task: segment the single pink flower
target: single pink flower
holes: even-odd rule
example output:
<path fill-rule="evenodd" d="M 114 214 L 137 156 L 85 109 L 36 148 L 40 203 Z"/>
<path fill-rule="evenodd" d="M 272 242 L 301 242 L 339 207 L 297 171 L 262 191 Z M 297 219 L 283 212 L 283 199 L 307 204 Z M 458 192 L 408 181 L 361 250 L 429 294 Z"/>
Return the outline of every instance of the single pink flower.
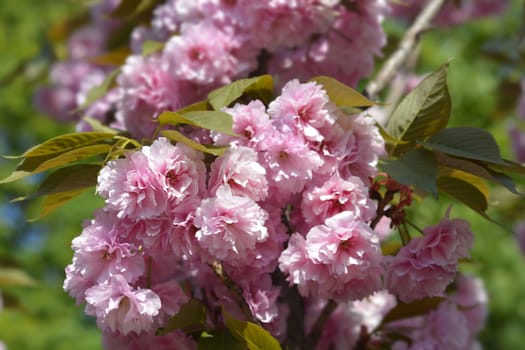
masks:
<path fill-rule="evenodd" d="M 213 195 L 220 186 L 228 185 L 234 195 L 242 196 L 246 196 L 256 201 L 260 201 L 265 199 L 268 193 L 268 184 L 266 178 L 266 170 L 258 161 L 258 154 L 253 149 L 246 147 L 233 145 L 220 157 L 219 157 L 212 163 L 211 168 L 209 184 L 209 193 Z"/>
<path fill-rule="evenodd" d="M 106 329 L 126 335 L 132 332 L 138 334 L 149 331 L 152 327 L 161 307 L 161 300 L 154 292 L 148 289 L 133 289 L 121 275 L 114 275 L 108 283 L 96 285 L 86 291 L 86 314 L 97 317 L 97 323 L 100 328 Z"/>
<path fill-rule="evenodd" d="M 257 243 L 267 241 L 268 233 L 265 223 L 269 215 L 249 197 L 234 195 L 228 186 L 220 186 L 216 192 L 216 197 L 204 199 L 197 210 L 194 224 L 198 229 L 195 235 L 199 245 L 216 259 L 223 260 L 232 265 L 238 264 L 245 265 L 248 259 L 249 252 L 255 250 Z"/>
<path fill-rule="evenodd" d="M 353 213 L 355 217 L 365 222 L 369 221 L 375 216 L 376 208 L 376 204 L 368 196 L 368 189 L 358 177 L 350 177 L 346 181 L 334 174 L 322 186 L 316 187 L 309 187 L 304 191 L 301 206 L 302 212 L 306 221 L 312 225 L 318 225 L 323 223 L 325 219 L 343 211 L 348 211 Z"/>

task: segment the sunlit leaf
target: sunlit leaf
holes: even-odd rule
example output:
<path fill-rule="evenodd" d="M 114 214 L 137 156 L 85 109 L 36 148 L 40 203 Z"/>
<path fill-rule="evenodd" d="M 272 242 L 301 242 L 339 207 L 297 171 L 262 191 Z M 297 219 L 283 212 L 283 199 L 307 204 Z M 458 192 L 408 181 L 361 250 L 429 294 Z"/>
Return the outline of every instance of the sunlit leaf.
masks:
<path fill-rule="evenodd" d="M 167 124 L 172 125 L 185 124 L 203 128 L 219 132 L 230 135 L 237 136 L 232 130 L 233 121 L 232 116 L 227 113 L 219 111 L 190 111 L 182 113 L 165 111 L 160 114 L 158 118 L 160 124 L 165 125 Z"/>
<path fill-rule="evenodd" d="M 399 144 L 392 148 L 392 152 L 395 156 L 407 151 L 413 148 L 416 141 L 422 141 L 442 129 L 447 125 L 450 116 L 451 106 L 451 101 L 447 84 L 447 74 L 448 62 L 433 73 L 428 76 L 401 101 L 387 122 L 386 129 L 394 138 L 404 141 L 409 141 L 409 144 Z"/>
<path fill-rule="evenodd" d="M 421 144 L 428 148 L 454 156 L 473 160 L 477 160 L 496 164 L 503 165 L 504 161 L 502 160 L 499 148 L 496 142 L 491 134 L 483 129 L 468 127 L 460 127 L 456 128 L 448 128 L 440 131 Z"/>
<path fill-rule="evenodd" d="M 209 110 L 208 106 L 208 101 L 206 100 L 204 101 L 200 101 L 184 107 L 176 111 L 176 113 L 181 114 L 192 111 L 204 111 Z"/>
<path fill-rule="evenodd" d="M 106 133 L 114 135 L 118 134 L 118 131 L 101 123 L 100 121 L 94 118 L 87 116 L 83 117 L 82 120 L 88 124 L 94 132 L 99 132 Z"/>
<path fill-rule="evenodd" d="M 208 94 L 208 99 L 209 103 L 215 110 L 219 110 L 223 107 L 229 106 L 233 102 L 242 96 L 244 93 L 249 92 L 253 94 L 259 95 L 264 98 L 273 93 L 273 81 L 271 75 L 264 75 L 251 78 L 243 79 L 238 80 L 230 84 L 214 90 Z"/>
<path fill-rule="evenodd" d="M 96 185 L 97 181 L 98 173 L 102 166 L 95 164 L 77 164 L 57 170 L 48 176 L 40 185 L 37 191 L 28 196 L 15 199 L 15 201 L 32 199 L 39 196 L 53 194 L 61 192 L 68 192 L 74 190 L 90 187 Z"/>
<path fill-rule="evenodd" d="M 41 219 L 79 195 L 84 192 L 88 188 L 83 188 L 66 192 L 62 192 L 51 194 L 46 196 L 41 204 L 41 211 L 39 214 L 39 216 L 28 221 L 33 221 Z"/>
<path fill-rule="evenodd" d="M 123 64 L 131 53 L 128 47 L 122 47 L 103 54 L 89 59 L 88 61 L 92 63 L 100 65 L 119 66 Z"/>
<path fill-rule="evenodd" d="M 218 156 L 222 155 L 229 147 L 222 147 L 206 146 L 199 143 L 185 136 L 181 133 L 175 130 L 164 130 L 160 132 L 164 136 L 173 141 L 182 142 L 188 146 L 196 150 Z"/>
<path fill-rule="evenodd" d="M 489 194 L 489 190 L 485 182 L 478 177 L 459 170 L 452 169 L 440 168 L 437 182 L 439 191 L 444 193 L 466 205 L 482 216 L 490 220 L 486 213 L 488 206 Z"/>
<path fill-rule="evenodd" d="M 223 310 L 223 314 L 226 322 L 226 326 L 234 336 L 236 338 L 240 341 L 250 350 L 280 350 L 281 347 L 278 341 L 267 331 L 261 327 L 253 323 L 245 321 L 237 320 L 227 314 L 227 312 Z"/>
<path fill-rule="evenodd" d="M 397 181 L 402 184 L 412 186 L 435 195 L 437 194 L 437 187 L 436 183 L 437 175 L 437 164 L 434 155 L 429 151 L 422 149 L 417 149 L 402 155 L 398 160 L 388 161 L 381 165 L 381 168 Z"/>
<path fill-rule="evenodd" d="M 27 274 L 27 273 L 20 269 L 16 268 L 0 267 L 0 288 L 16 286 L 32 286 L 36 285 L 36 281 Z"/>
<path fill-rule="evenodd" d="M 59 154 L 77 148 L 91 144 L 113 138 L 113 133 L 103 132 L 85 132 L 83 133 L 73 133 L 61 135 L 53 138 L 33 147 L 21 155 L 15 157 L 11 156 L 6 158 L 13 158 L 34 157 Z"/>
<path fill-rule="evenodd" d="M 309 80 L 314 81 L 322 85 L 326 91 L 329 98 L 334 103 L 338 106 L 355 107 L 368 107 L 372 106 L 376 104 L 368 99 L 364 96 L 352 88 L 340 82 L 335 79 L 325 76 L 318 76 Z"/>
<path fill-rule="evenodd" d="M 31 157 L 25 158 L 12 174 L 0 182 L 1 183 L 11 182 L 25 177 L 36 174 L 55 168 L 68 165 L 80 160 L 90 158 L 99 155 L 106 154 L 111 150 L 111 145 L 107 144 L 96 144 L 74 149 L 70 151 L 53 156 L 48 155 L 36 157 Z"/>
<path fill-rule="evenodd" d="M 525 175 L 525 166 L 521 164 L 511 161 L 504 159 L 502 164 L 497 164 L 489 163 L 485 164 L 485 165 L 494 170 L 498 170 L 500 171 L 514 173 L 518 174 Z"/>
<path fill-rule="evenodd" d="M 505 174 L 494 171 L 483 165 L 469 160 L 452 157 L 436 151 L 436 158 L 440 166 L 444 166 L 449 168 L 456 169 L 466 172 L 485 179 L 501 185 L 508 189 L 511 192 L 515 194 L 519 194 L 516 188 L 516 185 L 512 179 Z"/>
<path fill-rule="evenodd" d="M 151 40 L 147 40 L 143 43 L 142 48 L 142 54 L 143 56 L 147 56 L 153 53 L 161 51 L 162 51 L 163 47 L 164 49 L 165 43 L 163 42 Z"/>

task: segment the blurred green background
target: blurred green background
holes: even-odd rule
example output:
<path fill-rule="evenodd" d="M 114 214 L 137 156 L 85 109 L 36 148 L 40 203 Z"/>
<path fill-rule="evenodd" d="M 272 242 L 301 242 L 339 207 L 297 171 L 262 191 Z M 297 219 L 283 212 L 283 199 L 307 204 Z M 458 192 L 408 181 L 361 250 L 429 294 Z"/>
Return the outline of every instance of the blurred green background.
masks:
<path fill-rule="evenodd" d="M 83 306 L 78 306 L 62 289 L 65 267 L 71 260 L 70 241 L 80 233 L 81 225 L 101 203 L 91 192 L 80 197 L 43 220 L 31 223 L 26 220 L 38 214 L 38 201 L 13 204 L 8 201 L 30 192 L 39 180 L 34 178 L 0 186 L 0 265 L 20 267 L 39 283 L 34 287 L 6 287 L 2 292 L 6 309 L 0 311 L 0 339 L 11 349 L 100 349 L 100 335 L 93 320 L 83 315 Z M 506 158 L 512 158 L 507 132 L 508 123 L 516 120 L 515 105 L 519 90 L 519 82 L 523 77 L 523 62 L 516 58 L 520 30 L 523 20 L 522 1 L 515 0 L 505 16 L 471 22 L 465 25 L 428 32 L 423 38 L 420 60 L 416 67 L 417 73 L 425 73 L 435 69 L 449 58 L 454 57 L 448 74 L 453 106 L 452 126 L 483 126 L 491 131 L 499 143 Z M 83 10 L 81 2 L 18 0 L 0 2 L 0 154 L 19 154 L 34 145 L 54 136 L 74 130 L 72 125 L 60 125 L 35 111 L 32 105 L 32 91 L 36 85 L 45 81 L 47 64 L 53 55 L 47 44 L 46 33 L 53 24 Z M 480 336 L 485 349 L 521 349 L 525 343 L 525 260 L 509 231 L 514 220 L 525 217 L 525 205 L 522 199 L 500 190 L 494 190 L 490 214 L 506 228 L 489 222 L 458 204 L 453 207 L 452 217 L 461 217 L 470 221 L 476 238 L 472 262 L 466 263 L 462 268 L 483 278 L 490 296 L 490 313 L 487 327 Z M 444 214 L 449 204 L 447 200 L 437 202 L 429 198 L 409 212 L 414 222 L 422 226 L 436 223 Z M 4 177 L 15 167 L 16 161 L 0 158 L 0 177 Z M 393 39 L 401 34 L 404 27 L 394 23 L 387 23 L 386 27 Z"/>

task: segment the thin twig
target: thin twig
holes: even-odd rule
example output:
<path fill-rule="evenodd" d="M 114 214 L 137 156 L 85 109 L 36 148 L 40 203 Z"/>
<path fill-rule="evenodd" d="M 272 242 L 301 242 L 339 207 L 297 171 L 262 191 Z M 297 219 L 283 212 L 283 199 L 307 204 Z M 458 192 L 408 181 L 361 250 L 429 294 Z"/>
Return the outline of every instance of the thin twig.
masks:
<path fill-rule="evenodd" d="M 401 41 L 397 49 L 384 64 L 382 68 L 375 78 L 366 86 L 366 91 L 371 99 L 376 99 L 379 93 L 384 90 L 393 78 L 397 71 L 404 65 L 410 54 L 414 49 L 418 41 L 420 34 L 429 28 L 430 24 L 447 0 L 431 0 L 427 5 L 420 13 L 412 25 L 407 31 Z"/>

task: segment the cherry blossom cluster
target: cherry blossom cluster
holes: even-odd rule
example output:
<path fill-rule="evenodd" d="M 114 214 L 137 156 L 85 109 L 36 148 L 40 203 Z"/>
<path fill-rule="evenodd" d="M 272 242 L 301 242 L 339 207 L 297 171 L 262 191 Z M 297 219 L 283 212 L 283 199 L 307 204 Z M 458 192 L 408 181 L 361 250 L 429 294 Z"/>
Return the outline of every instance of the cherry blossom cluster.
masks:
<path fill-rule="evenodd" d="M 309 328 L 323 306 L 330 300 L 339 305 L 324 327 L 319 349 L 344 348 L 378 326 L 382 318 L 399 300 L 404 302 L 435 296 L 450 299 L 449 305 L 426 315 L 408 336 L 424 340 L 447 317 L 465 318 L 456 305 L 463 305 L 445 293 L 456 275 L 458 260 L 468 257 L 473 239 L 467 221 L 446 217 L 438 224 L 425 229 L 422 237 L 415 237 L 394 256 L 382 255 L 381 236 L 371 224 L 377 217 L 378 200 L 370 198 L 371 179 L 376 176 L 378 162 L 384 151 L 384 142 L 373 120 L 365 114 L 347 115 L 331 102 L 322 86 L 314 82 L 303 83 L 293 80 L 284 85 L 280 95 L 267 105 L 258 100 L 222 109 L 232 116 L 234 136 L 211 131 L 207 137 L 216 146 L 228 146 L 224 154 L 212 159 L 180 142 L 175 144 L 163 136 L 106 164 L 99 173 L 97 193 L 105 199 L 105 206 L 95 212 L 94 218 L 84 223 L 82 233 L 73 240 L 74 259 L 66 269 L 65 288 L 104 331 L 105 346 L 112 349 L 127 348 L 196 348 L 195 342 L 180 331 L 154 336 L 191 298 L 201 300 L 209 313 L 207 322 L 220 327 L 222 309 L 239 319 L 252 320 L 262 325 L 280 340 L 286 335 L 289 306 L 282 298 L 284 289 L 296 286 L 305 303 L 305 329 Z M 477 332 L 465 330 L 468 340 Z"/>
<path fill-rule="evenodd" d="M 111 126 L 128 131 L 136 138 L 150 137 L 155 124 L 151 121 L 163 110 L 174 110 L 203 98 L 212 89 L 249 75 L 269 73 L 275 76 L 282 86 L 291 78 L 307 79 L 316 75 L 330 75 L 349 85 L 354 85 L 373 71 L 374 56 L 379 56 L 387 40 L 380 24 L 388 8 L 386 0 L 355 0 L 349 1 L 303 0 L 295 1 L 279 0 L 265 1 L 243 0 L 169 0 L 154 8 L 151 23 L 134 28 L 129 39 L 131 53 L 126 59 L 116 80 L 117 86 L 86 109 L 79 112 L 92 88 L 100 84 L 112 69 L 92 62 L 106 52 L 111 32 L 121 24 L 111 14 L 119 4 L 120 0 L 103 0 L 92 7 L 92 23 L 75 32 L 69 42 L 69 58 L 54 65 L 49 78 L 51 84 L 38 92 L 35 99 L 41 110 L 61 120 L 77 120 L 86 115 Z M 161 50 L 145 56 L 143 52 L 144 45 L 151 41 L 165 44 Z M 81 120 L 77 130 L 87 130 L 90 126 Z"/>

